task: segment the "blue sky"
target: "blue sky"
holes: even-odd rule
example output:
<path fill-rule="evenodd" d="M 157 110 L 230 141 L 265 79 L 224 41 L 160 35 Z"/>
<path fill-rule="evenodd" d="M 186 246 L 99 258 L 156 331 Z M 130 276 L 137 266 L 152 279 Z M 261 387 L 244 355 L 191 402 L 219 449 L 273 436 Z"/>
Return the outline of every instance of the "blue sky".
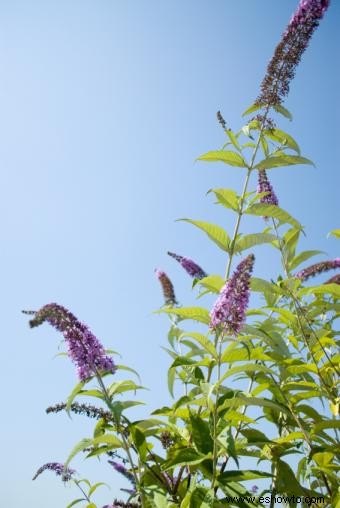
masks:
<path fill-rule="evenodd" d="M 37 1 L 10 0 L 0 2 L 0 153 L 1 185 L 0 189 L 2 318 L 2 477 L 1 504 L 7 507 L 61 508 L 77 496 L 48 472 L 33 484 L 31 477 L 43 462 L 64 460 L 75 442 L 91 433 L 91 423 L 78 416 L 71 421 L 64 415 L 46 416 L 44 410 L 48 405 L 64 400 L 76 382 L 74 368 L 66 359 L 54 358 L 61 337 L 46 326 L 30 331 L 20 309 L 35 309 L 53 300 L 66 306 L 89 325 L 106 346 L 121 352 L 122 362 L 137 369 L 149 391 L 143 394 L 151 411 L 168 401 L 165 372 L 170 362 L 160 347 L 166 345 L 167 320 L 151 313 L 163 303 L 153 269 L 158 266 L 165 269 L 173 279 L 180 302 L 192 304 L 191 282 L 165 253 L 168 249 L 194 258 L 209 272 L 224 273 L 226 258 L 195 229 L 174 219 L 188 217 L 220 223 L 231 233 L 234 219 L 212 205 L 212 197 L 204 195 L 211 187 L 241 188 L 242 170 L 194 162 L 197 156 L 224 143 L 223 133 L 214 116 L 219 108 L 230 126 L 237 130 L 242 124 L 241 113 L 256 97 L 267 63 L 297 2 L 293 0 L 283 2 L 244 0 L 232 1 L 81 0 Z M 294 113 L 294 121 L 280 124 L 298 139 L 304 155 L 314 160 L 317 168 L 278 169 L 270 173 L 281 204 L 307 227 L 303 247 L 323 249 L 330 257 L 338 255 L 336 240 L 325 238 L 330 230 L 338 227 L 339 153 L 339 74 L 336 63 L 338 59 L 340 7 L 333 2 L 301 63 L 285 105 Z M 120 481 L 103 463 L 79 460 L 74 462 L 80 473 L 94 481 L 111 481 L 111 493 L 98 494 L 98 507 L 119 493 Z M 254 273 L 258 276 L 273 276 L 278 264 L 271 251 L 260 248 Z"/>

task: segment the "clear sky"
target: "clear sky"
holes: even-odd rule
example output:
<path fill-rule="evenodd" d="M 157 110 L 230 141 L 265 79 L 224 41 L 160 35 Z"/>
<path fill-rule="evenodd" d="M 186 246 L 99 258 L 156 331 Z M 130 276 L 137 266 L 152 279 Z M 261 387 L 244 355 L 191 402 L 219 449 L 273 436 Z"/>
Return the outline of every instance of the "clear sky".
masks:
<path fill-rule="evenodd" d="M 193 163 L 197 156 L 224 143 L 224 135 L 214 116 L 219 108 L 230 126 L 237 130 L 242 124 L 241 113 L 255 98 L 267 64 L 298 0 L 205 0 L 40 0 L 1 0 L 0 5 L 0 153 L 1 183 L 0 187 L 2 322 L 1 487 L 0 504 L 6 508 L 61 508 L 77 496 L 49 472 L 32 483 L 31 478 L 38 467 L 47 461 L 64 461 L 76 441 L 89 435 L 93 424 L 82 417 L 67 418 L 64 414 L 46 416 L 45 407 L 65 399 L 76 382 L 75 370 L 67 359 L 54 358 L 61 336 L 46 326 L 30 331 L 20 309 L 36 309 L 53 300 L 68 307 L 93 330 L 106 346 L 121 352 L 122 362 L 137 369 L 149 391 L 142 394 L 148 403 L 145 413 L 167 403 L 166 370 L 169 364 L 165 351 L 167 324 L 165 317 L 152 314 L 163 302 L 153 269 L 163 267 L 173 279 L 178 299 L 187 306 L 195 301 L 190 291 L 191 282 L 176 263 L 165 255 L 168 249 L 194 258 L 208 272 L 223 273 L 226 262 L 224 255 L 191 226 L 174 220 L 184 216 L 224 224 L 231 234 L 234 218 L 213 206 L 205 191 L 213 187 L 241 187 L 242 171 L 217 164 Z M 338 255 L 336 240 L 326 238 L 327 233 L 338 226 L 339 172 L 339 73 L 338 68 L 340 9 L 334 0 L 299 67 L 286 106 L 294 113 L 294 121 L 280 124 L 298 139 L 304 155 L 314 160 L 318 168 L 305 167 L 272 170 L 271 177 L 282 206 L 299 219 L 307 228 L 303 247 L 322 249 L 331 257 Z M 75 460 L 77 470 L 94 481 L 110 481 L 112 490 L 98 495 L 98 507 L 118 493 L 122 483 L 103 462 Z M 255 276 L 273 276 L 278 265 L 269 249 L 258 250 Z"/>

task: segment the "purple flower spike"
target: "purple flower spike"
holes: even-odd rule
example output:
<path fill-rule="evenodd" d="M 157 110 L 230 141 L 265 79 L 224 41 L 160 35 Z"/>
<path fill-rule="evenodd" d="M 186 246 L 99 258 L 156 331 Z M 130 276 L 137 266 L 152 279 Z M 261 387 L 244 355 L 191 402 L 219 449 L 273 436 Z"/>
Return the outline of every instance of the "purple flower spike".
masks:
<path fill-rule="evenodd" d="M 288 26 L 282 36 L 282 38 L 275 50 L 274 55 L 268 66 L 266 75 L 261 85 L 261 91 L 256 102 L 259 104 L 273 106 L 280 104 L 288 94 L 291 80 L 294 78 L 296 68 L 300 61 L 303 54 L 307 47 L 312 36 L 329 5 L 329 0 L 300 0 L 297 10 L 292 17 Z"/>
<path fill-rule="evenodd" d="M 307 280 L 308 278 L 313 277 L 328 270 L 340 268 L 340 258 L 335 258 L 334 260 L 326 261 L 314 264 L 298 272 L 295 276 L 303 281 Z M 330 281 L 326 282 L 329 283 Z"/>
<path fill-rule="evenodd" d="M 253 485 L 250 490 L 251 490 L 252 493 L 257 493 L 257 492 L 259 489 L 260 488 L 256 485 Z"/>
<path fill-rule="evenodd" d="M 56 475 L 61 476 L 63 481 L 66 482 L 70 480 L 75 472 L 75 470 L 68 468 L 64 469 L 64 465 L 63 464 L 54 462 L 55 463 L 47 463 L 39 468 L 35 475 L 34 474 L 33 480 L 35 480 L 43 471 L 48 470 L 55 471 Z"/>
<path fill-rule="evenodd" d="M 46 321 L 63 334 L 68 348 L 68 355 L 76 366 L 78 375 L 82 381 L 101 372 L 109 372 L 113 373 L 117 370 L 112 358 L 106 355 L 103 346 L 85 324 L 79 322 L 75 316 L 65 308 L 55 303 L 51 303 L 44 306 L 38 311 L 34 313 L 34 317 L 29 323 L 32 328 L 40 325 Z"/>
<path fill-rule="evenodd" d="M 267 192 L 268 193 L 260 198 L 260 202 L 272 205 L 278 206 L 279 202 L 277 197 L 270 182 L 268 178 L 265 170 L 259 170 L 258 173 L 258 183 L 257 190 L 258 194 L 265 192 Z"/>
<path fill-rule="evenodd" d="M 131 484 L 133 484 L 135 487 L 135 480 L 133 474 L 128 471 L 123 464 L 118 463 L 112 460 L 109 460 L 108 463 L 112 465 L 115 470 L 129 480 Z"/>
<path fill-rule="evenodd" d="M 198 265 L 192 260 L 189 258 L 181 256 L 171 252 L 168 252 L 168 255 L 172 257 L 177 260 L 188 274 L 192 277 L 198 279 L 202 279 L 207 276 L 206 272 Z"/>
<path fill-rule="evenodd" d="M 240 262 L 232 276 L 223 287 L 218 298 L 215 303 L 210 315 L 211 318 L 210 327 L 215 330 L 220 327 L 224 332 L 235 335 L 240 332 L 245 320 L 245 314 L 249 300 L 250 277 L 252 272 L 255 259 L 254 255 L 250 254 L 245 259 Z"/>
<path fill-rule="evenodd" d="M 332 284 L 332 283 L 340 285 L 340 274 L 338 274 L 334 276 L 325 282 L 324 284 Z"/>
<path fill-rule="evenodd" d="M 167 305 L 176 305 L 177 302 L 176 299 L 173 285 L 169 278 L 164 271 L 163 271 L 159 269 L 155 269 L 155 272 L 158 279 L 159 280 L 162 287 L 165 303 Z"/>

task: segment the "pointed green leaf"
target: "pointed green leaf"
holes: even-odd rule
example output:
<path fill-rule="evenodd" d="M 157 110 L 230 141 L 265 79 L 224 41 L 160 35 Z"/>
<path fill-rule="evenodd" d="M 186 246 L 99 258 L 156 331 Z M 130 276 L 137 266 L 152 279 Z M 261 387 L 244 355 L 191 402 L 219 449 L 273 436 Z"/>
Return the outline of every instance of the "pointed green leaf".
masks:
<path fill-rule="evenodd" d="M 238 142 L 237 137 L 233 132 L 231 129 L 226 129 L 225 131 L 234 147 L 239 151 L 241 151 L 241 148 Z"/>
<path fill-rule="evenodd" d="M 225 281 L 221 276 L 217 275 L 209 275 L 198 282 L 199 285 L 205 288 L 214 293 L 219 293 L 221 289 L 225 283 Z"/>
<path fill-rule="evenodd" d="M 180 317 L 183 320 L 189 319 L 207 324 L 211 323 L 210 322 L 210 317 L 209 312 L 207 309 L 200 307 L 186 307 L 188 308 L 182 307 L 184 308 L 177 308 L 161 309 L 156 313 L 164 313 L 176 315 Z"/>
<path fill-rule="evenodd" d="M 242 117 L 246 116 L 264 107 L 264 105 L 262 104 L 254 103 L 249 107 L 242 113 Z"/>
<path fill-rule="evenodd" d="M 328 235 L 328 236 L 331 235 L 337 238 L 340 238 L 340 229 L 335 229 L 331 231 Z"/>
<path fill-rule="evenodd" d="M 209 424 L 205 421 L 199 416 L 194 414 L 190 414 L 191 429 L 191 433 L 193 441 L 196 446 L 198 451 L 204 454 L 208 454 L 208 453 L 213 451 L 213 441 L 210 434 L 210 429 Z"/>
<path fill-rule="evenodd" d="M 302 263 L 307 260 L 314 256 L 321 254 L 323 254 L 323 251 L 315 250 L 308 250 L 300 253 L 293 258 L 289 264 L 290 269 L 293 270 Z"/>
<path fill-rule="evenodd" d="M 211 162 L 222 162 L 231 166 L 242 167 L 247 168 L 247 164 L 243 158 L 237 153 L 232 151 L 226 150 L 220 150 L 216 151 L 211 151 L 204 154 L 196 160 Z"/>
<path fill-rule="evenodd" d="M 286 146 L 290 148 L 300 154 L 300 150 L 299 146 L 292 136 L 291 136 L 287 133 L 281 130 L 277 129 L 272 129 L 274 130 L 265 130 L 264 132 L 265 136 Z"/>
<path fill-rule="evenodd" d="M 238 200 L 237 193 L 234 191 L 230 189 L 224 188 L 220 188 L 216 189 L 212 189 L 208 192 L 213 192 L 215 195 L 218 201 L 218 203 L 229 209 L 231 209 L 235 211 L 238 211 Z"/>
<path fill-rule="evenodd" d="M 190 337 L 196 340 L 206 351 L 212 355 L 212 357 L 218 360 L 218 354 L 214 345 L 206 336 L 197 332 L 183 332 L 179 338 Z"/>
<path fill-rule="evenodd" d="M 197 221 L 189 219 L 179 219 L 181 220 L 190 223 L 194 225 L 206 233 L 210 239 L 224 251 L 228 252 L 229 247 L 230 239 L 226 231 L 221 227 L 217 225 L 202 221 Z"/>
<path fill-rule="evenodd" d="M 250 234 L 241 236 L 236 242 L 234 248 L 234 253 L 242 252 L 254 246 L 266 243 L 270 243 L 276 240 L 276 236 L 268 233 L 256 233 L 254 234 Z"/>
<path fill-rule="evenodd" d="M 282 167 L 294 165 L 304 164 L 315 165 L 312 161 L 304 157 L 300 156 L 291 155 L 283 154 L 285 155 L 274 156 L 270 156 L 258 163 L 255 167 L 260 170 L 273 168 L 278 167 Z"/>
<path fill-rule="evenodd" d="M 279 220 L 282 224 L 287 223 L 292 225 L 298 229 L 302 229 L 302 225 L 287 212 L 281 208 L 275 205 L 271 205 L 266 203 L 257 203 L 252 205 L 245 210 L 245 213 L 250 215 L 263 216 L 275 218 Z"/>
<path fill-rule="evenodd" d="M 290 120 L 294 119 L 293 118 L 292 115 L 287 108 L 284 107 L 280 104 L 276 104 L 278 105 L 274 105 L 273 107 L 275 110 L 276 111 Z"/>
<path fill-rule="evenodd" d="M 176 466 L 185 465 L 193 465 L 198 464 L 204 460 L 206 460 L 207 456 L 197 452 L 192 448 L 184 447 L 186 448 L 181 448 L 173 450 L 174 451 L 170 450 L 168 460 L 165 461 L 163 465 L 164 469 L 167 470 L 172 468 Z"/>

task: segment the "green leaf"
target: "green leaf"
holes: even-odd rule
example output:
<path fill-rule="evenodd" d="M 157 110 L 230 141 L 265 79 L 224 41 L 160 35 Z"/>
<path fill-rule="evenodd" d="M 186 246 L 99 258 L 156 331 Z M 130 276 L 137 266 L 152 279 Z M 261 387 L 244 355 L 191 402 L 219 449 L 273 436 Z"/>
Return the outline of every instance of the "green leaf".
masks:
<path fill-rule="evenodd" d="M 331 231 L 328 235 L 329 236 L 331 235 L 337 238 L 340 238 L 340 229 L 335 229 Z"/>
<path fill-rule="evenodd" d="M 275 205 L 271 205 L 266 203 L 257 203 L 252 205 L 245 210 L 245 213 L 249 215 L 262 216 L 270 217 L 278 219 L 282 224 L 287 223 L 292 225 L 298 229 L 302 229 L 302 225 L 287 212 L 281 208 Z"/>
<path fill-rule="evenodd" d="M 288 109 L 284 107 L 280 104 L 277 104 L 273 106 L 274 110 L 276 111 L 290 120 L 294 119 L 293 118 L 292 114 L 290 113 Z"/>
<path fill-rule="evenodd" d="M 66 508 L 71 508 L 77 504 L 83 501 L 85 501 L 85 498 L 79 498 L 73 501 L 69 504 L 68 504 Z"/>
<path fill-rule="evenodd" d="M 190 420 L 191 424 L 192 436 L 193 441 L 196 446 L 198 451 L 204 454 L 208 454 L 208 453 L 213 451 L 213 441 L 210 434 L 210 429 L 209 424 L 197 415 L 193 414 L 190 414 Z"/>
<path fill-rule="evenodd" d="M 272 129 L 274 130 L 265 130 L 264 132 L 265 136 L 286 146 L 290 148 L 300 154 L 300 150 L 299 146 L 292 136 L 281 130 L 277 129 Z"/>
<path fill-rule="evenodd" d="M 217 225 L 202 221 L 196 221 L 189 219 L 179 219 L 181 220 L 190 223 L 194 225 L 205 232 L 211 240 L 223 250 L 228 252 L 229 247 L 230 239 L 226 231 L 221 227 Z"/>
<path fill-rule="evenodd" d="M 99 483 L 94 484 L 90 489 L 88 493 L 89 498 L 100 486 L 105 486 L 109 487 L 108 486 L 106 483 L 102 482 L 97 482 Z"/>
<path fill-rule="evenodd" d="M 140 457 L 143 463 L 146 459 L 146 457 L 148 450 L 148 448 L 145 436 L 141 429 L 136 425 L 130 425 L 129 429 L 131 433 L 134 444 L 138 451 Z"/>
<path fill-rule="evenodd" d="M 259 278 L 252 277 L 251 279 L 250 286 L 252 291 L 257 292 L 261 292 L 265 294 L 268 293 L 274 293 L 278 295 L 280 295 L 284 294 L 284 292 L 280 290 L 280 288 L 276 285 L 263 279 Z"/>
<path fill-rule="evenodd" d="M 264 478 L 271 478 L 272 476 L 271 474 L 263 471 L 249 470 L 230 470 L 223 473 L 218 476 L 217 481 L 222 484 L 227 484 L 234 481 L 236 482 L 240 481 L 244 481 L 257 479 Z"/>
<path fill-rule="evenodd" d="M 214 491 L 205 487 L 201 486 L 197 486 L 193 491 L 190 498 L 190 503 L 188 508 L 211 508 L 214 506 L 213 501 L 214 495 Z M 181 507 L 182 508 L 182 504 Z"/>
<path fill-rule="evenodd" d="M 254 103 L 249 107 L 242 113 L 242 117 L 246 116 L 258 110 L 263 108 L 265 106 L 262 104 Z"/>
<path fill-rule="evenodd" d="M 209 275 L 198 282 L 199 285 L 202 286 L 210 291 L 214 293 L 219 293 L 225 283 L 225 281 L 221 276 L 217 275 Z"/>
<path fill-rule="evenodd" d="M 241 151 L 241 148 L 238 142 L 237 138 L 231 129 L 226 129 L 225 131 L 234 147 L 239 151 Z"/>
<path fill-rule="evenodd" d="M 192 320 L 204 323 L 205 324 L 210 324 L 210 317 L 209 312 L 207 309 L 200 307 L 186 307 L 188 308 L 182 307 L 184 308 L 177 308 L 161 309 L 155 313 L 162 313 L 173 314 L 179 316 L 183 320 L 189 319 Z"/>
<path fill-rule="evenodd" d="M 86 383 L 85 381 L 80 381 L 74 388 L 71 393 L 67 399 L 66 404 L 66 411 L 69 416 L 70 414 L 70 409 L 73 402 L 76 397 L 82 390 Z"/>
<path fill-rule="evenodd" d="M 293 270 L 302 263 L 307 260 L 314 256 L 321 254 L 323 254 L 323 252 L 318 250 L 308 250 L 300 253 L 293 258 L 289 264 L 290 269 Z"/>
<path fill-rule="evenodd" d="M 195 339 L 211 356 L 217 360 L 218 360 L 218 354 L 214 345 L 206 336 L 197 332 L 183 332 L 180 337 L 180 339 L 184 338 L 185 337 L 189 337 Z"/>
<path fill-rule="evenodd" d="M 241 365 L 230 368 L 220 379 L 219 384 L 221 384 L 224 380 L 233 375 L 239 373 L 246 373 L 251 372 L 249 373 L 262 372 L 272 374 L 276 374 L 272 370 L 265 366 L 260 364 L 244 364 L 246 365 Z M 224 359 L 222 354 L 222 358 L 221 361 L 224 362 Z"/>
<path fill-rule="evenodd" d="M 212 151 L 205 153 L 196 160 L 211 162 L 222 162 L 227 164 L 231 166 L 242 167 L 247 168 L 247 164 L 243 158 L 237 153 L 232 151 L 224 150 L 217 151 Z"/>
<path fill-rule="evenodd" d="M 123 444 L 117 437 L 112 434 L 107 434 L 96 437 L 92 441 L 92 446 L 96 446 L 99 444 L 105 444 L 109 446 L 111 447 L 109 448 L 120 448 L 124 445 Z"/>
<path fill-rule="evenodd" d="M 91 446 L 93 446 L 93 439 L 85 438 L 78 442 L 72 450 L 67 459 L 64 465 L 64 466 L 65 471 L 71 461 L 78 453 Z"/>
<path fill-rule="evenodd" d="M 339 285 L 334 283 L 329 283 L 331 284 L 326 284 L 315 287 L 310 287 L 301 289 L 299 292 L 301 295 L 310 294 L 321 295 L 330 294 L 335 297 L 340 299 L 340 287 Z"/>
<path fill-rule="evenodd" d="M 312 161 L 304 157 L 292 155 L 284 154 L 286 155 L 272 156 L 265 159 L 258 163 L 255 167 L 260 170 L 273 168 L 278 167 L 283 167 L 293 165 L 304 164 L 315 165 Z"/>
<path fill-rule="evenodd" d="M 231 189 L 223 188 L 219 188 L 217 189 L 212 189 L 208 191 L 208 193 L 213 192 L 215 195 L 218 201 L 218 203 L 229 209 L 231 209 L 235 211 L 238 211 L 239 202 L 238 201 L 237 193 Z"/>
<path fill-rule="evenodd" d="M 207 456 L 197 452 L 192 448 L 184 447 L 186 448 L 181 448 L 169 451 L 169 459 L 164 462 L 163 466 L 165 470 L 171 469 L 176 466 L 185 465 L 193 465 L 198 464 L 208 458 Z"/>
<path fill-rule="evenodd" d="M 237 239 L 235 243 L 234 249 L 234 253 L 238 253 L 253 247 L 254 246 L 266 243 L 270 243 L 276 240 L 276 236 L 272 234 L 266 233 L 256 233 L 244 235 Z"/>

